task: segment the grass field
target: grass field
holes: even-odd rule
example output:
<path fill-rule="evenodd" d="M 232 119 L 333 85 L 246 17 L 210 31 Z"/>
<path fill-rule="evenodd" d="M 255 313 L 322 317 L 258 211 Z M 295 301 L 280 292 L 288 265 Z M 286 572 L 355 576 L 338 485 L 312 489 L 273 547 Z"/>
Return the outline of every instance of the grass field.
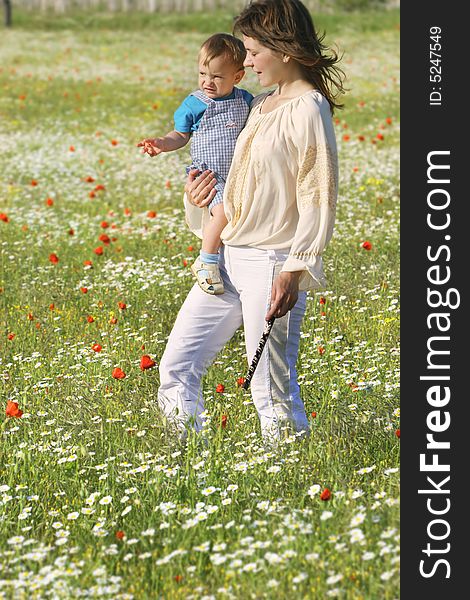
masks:
<path fill-rule="evenodd" d="M 196 86 L 196 51 L 209 32 L 230 28 L 230 15 L 170 17 L 77 15 L 56 20 L 16 12 L 16 28 L 2 32 L 0 44 L 0 371 L 3 409 L 0 451 L 0 598 L 19 599 L 100 597 L 112 599 L 337 598 L 383 600 L 399 598 L 399 55 L 398 12 L 319 16 L 318 25 L 344 53 L 343 67 L 348 76 L 344 110 L 335 114 L 340 163 L 340 190 L 335 235 L 324 256 L 329 288 L 309 298 L 303 329 L 298 369 L 313 435 L 305 442 L 288 436 L 276 452 L 262 446 L 256 413 L 249 396 L 236 383 L 246 370 L 243 335 L 240 330 L 216 360 L 204 380 L 207 420 L 205 431 L 184 450 L 169 440 L 156 407 L 157 368 L 140 369 L 143 354 L 158 364 L 177 311 L 193 282 L 189 268 L 200 245 L 184 225 L 182 194 L 189 149 L 151 159 L 138 153 L 136 141 L 171 129 L 173 112 L 183 97 Z M 260 92 L 250 72 L 243 87 Z M 115 367 L 127 374 L 122 380 L 112 377 Z"/>

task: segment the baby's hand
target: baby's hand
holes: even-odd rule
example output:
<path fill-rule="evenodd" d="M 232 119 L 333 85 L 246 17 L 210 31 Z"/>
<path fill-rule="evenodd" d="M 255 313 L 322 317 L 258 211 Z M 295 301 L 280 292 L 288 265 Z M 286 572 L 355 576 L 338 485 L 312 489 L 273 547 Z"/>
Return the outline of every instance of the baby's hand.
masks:
<path fill-rule="evenodd" d="M 158 138 L 154 139 L 145 139 L 138 143 L 137 147 L 143 147 L 142 153 L 146 153 L 150 156 L 155 156 L 165 151 L 165 146 L 164 142 L 162 138 Z"/>

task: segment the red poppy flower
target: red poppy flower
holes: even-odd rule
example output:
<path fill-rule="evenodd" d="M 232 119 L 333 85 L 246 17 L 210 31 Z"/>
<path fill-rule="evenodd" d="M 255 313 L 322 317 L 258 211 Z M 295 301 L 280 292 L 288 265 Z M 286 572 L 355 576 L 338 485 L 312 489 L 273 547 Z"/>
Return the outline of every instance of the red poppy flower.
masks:
<path fill-rule="evenodd" d="M 68 234 L 71 236 L 73 236 L 75 233 L 74 229 L 71 228 L 68 230 Z"/>
<path fill-rule="evenodd" d="M 221 417 L 221 428 L 226 428 L 228 418 L 226 414 L 223 414 Z"/>
<path fill-rule="evenodd" d="M 55 253 L 51 253 L 49 256 L 49 261 L 54 264 L 57 264 L 59 262 L 59 258 L 58 257 Z"/>
<path fill-rule="evenodd" d="M 114 368 L 112 373 L 112 377 L 116 379 L 123 379 L 127 376 L 126 375 L 119 367 L 115 367 L 117 368 Z"/>
<path fill-rule="evenodd" d="M 83 264 L 85 265 L 83 266 L 92 266 L 92 264 L 93 264 L 91 260 L 85 260 Z"/>
<path fill-rule="evenodd" d="M 342 141 L 348 141 L 350 140 L 350 136 L 348 134 L 344 134 L 342 139 L 344 140 Z"/>
<path fill-rule="evenodd" d="M 116 539 L 121 540 L 123 540 L 126 536 L 125 537 L 125 532 L 121 530 L 117 530 L 115 534 Z"/>
<path fill-rule="evenodd" d="M 105 221 L 102 221 L 100 225 L 104 229 L 109 227 L 109 223 Z"/>
<path fill-rule="evenodd" d="M 359 135 L 358 138 L 358 140 L 362 142 L 365 141 L 365 136 L 361 135 Z"/>
<path fill-rule="evenodd" d="M 320 498 L 322 501 L 326 501 L 330 500 L 331 496 L 331 493 L 329 489 L 327 488 L 326 488 L 321 492 L 320 497 Z"/>
<path fill-rule="evenodd" d="M 245 379 L 244 377 L 241 377 L 237 378 L 236 382 L 238 387 L 244 386 L 242 385 L 245 383 Z"/>
<path fill-rule="evenodd" d="M 93 177 L 89 176 L 85 178 L 85 181 L 89 183 L 92 183 L 96 180 Z"/>
<path fill-rule="evenodd" d="M 105 186 L 102 184 L 97 184 L 94 189 L 96 191 L 103 191 L 105 190 Z"/>
<path fill-rule="evenodd" d="M 49 306 L 49 308 L 51 311 L 55 309 L 55 307 L 54 303 L 51 303 Z"/>
<path fill-rule="evenodd" d="M 90 191 L 89 193 L 89 197 L 91 198 L 95 198 L 96 196 L 96 195 L 94 191 Z"/>
<path fill-rule="evenodd" d="M 102 348 L 102 346 L 100 344 L 96 343 L 92 345 L 92 350 L 98 353 L 101 352 Z"/>
<path fill-rule="evenodd" d="M 385 120 L 388 125 L 391 125 L 392 124 L 392 120 L 389 116 L 388 118 L 385 119 L 387 120 Z"/>
<path fill-rule="evenodd" d="M 27 316 L 28 320 L 32 321 L 35 318 L 33 314 L 30 311 Z"/>
<path fill-rule="evenodd" d="M 74 152 L 75 150 L 75 148 L 72 144 L 69 148 L 70 153 L 71 152 Z"/>
<path fill-rule="evenodd" d="M 155 211 L 148 211 L 147 213 L 147 217 L 150 218 L 154 218 L 158 215 L 157 214 Z"/>
<path fill-rule="evenodd" d="M 323 346 L 319 346 L 318 348 L 318 352 L 321 356 L 322 355 L 325 353 L 325 348 Z"/>
<path fill-rule="evenodd" d="M 35 187 L 35 186 L 39 185 L 38 184 L 37 180 L 33 180 L 35 179 L 31 180 L 31 186 Z"/>
<path fill-rule="evenodd" d="M 102 255 L 103 253 L 103 248 L 104 247 L 100 246 L 94 249 L 94 253 L 98 255 Z"/>
<path fill-rule="evenodd" d="M 88 292 L 88 288 L 86 287 L 81 287 L 80 290 L 83 294 L 86 294 Z"/>
<path fill-rule="evenodd" d="M 188 263 L 186 259 L 183 259 L 182 263 L 184 267 L 187 267 Z"/>
<path fill-rule="evenodd" d="M 361 245 L 361 247 L 368 251 L 372 249 L 372 245 L 371 242 L 366 240 Z"/>
<path fill-rule="evenodd" d="M 223 393 L 225 389 L 224 385 L 222 384 L 218 384 L 215 391 L 218 393 Z"/>
<path fill-rule="evenodd" d="M 130 209 L 126 207 L 125 209 L 124 207 L 124 215 L 126 216 L 130 216 L 132 213 Z"/>
<path fill-rule="evenodd" d="M 126 303 L 120 301 L 119 303 L 118 301 L 118 305 L 119 309 L 124 310 L 128 307 L 127 306 Z"/>
<path fill-rule="evenodd" d="M 379 133 L 378 133 L 376 137 L 377 137 L 377 139 L 382 141 L 383 139 L 384 141 L 384 137 L 383 134 Z"/>
<path fill-rule="evenodd" d="M 174 578 L 175 582 L 179 583 L 183 580 L 183 576 L 179 574 L 177 575 L 175 575 Z"/>
<path fill-rule="evenodd" d="M 111 139 L 111 144 L 114 146 L 118 145 L 119 142 L 117 140 L 113 139 L 112 141 Z"/>
<path fill-rule="evenodd" d="M 400 438 L 400 429 L 397 429 L 395 432 L 396 437 Z"/>
<path fill-rule="evenodd" d="M 110 324 L 115 324 L 119 321 L 118 320 L 116 317 L 112 316 L 109 321 Z"/>
<path fill-rule="evenodd" d="M 8 333 L 7 337 L 9 341 L 10 340 L 13 340 L 15 338 L 15 334 L 13 333 Z"/>
<path fill-rule="evenodd" d="M 143 355 L 141 358 L 140 365 L 140 369 L 143 371 L 147 369 L 149 369 L 155 366 L 157 362 L 153 361 L 149 355 Z"/>
<path fill-rule="evenodd" d="M 88 314 L 87 319 L 88 323 L 93 323 L 95 319 L 94 318 L 93 316 L 89 315 Z"/>
<path fill-rule="evenodd" d="M 8 216 L 4 213 L 0 213 L 0 221 L 2 221 L 6 223 L 10 222 L 9 221 L 9 220 Z"/>
<path fill-rule="evenodd" d="M 170 189 L 171 187 L 171 181 L 169 180 L 167 180 L 165 184 L 165 188 Z"/>
<path fill-rule="evenodd" d="M 19 409 L 18 404 L 17 402 L 9 401 L 7 401 L 7 405 L 5 413 L 6 413 L 6 416 L 19 418 L 23 415 L 23 411 Z"/>
<path fill-rule="evenodd" d="M 103 233 L 99 236 L 99 240 L 105 244 L 110 244 L 111 240 L 108 235 Z"/>
<path fill-rule="evenodd" d="M 317 412 L 314 411 L 312 412 L 311 413 L 312 418 L 316 418 L 317 416 Z"/>
<path fill-rule="evenodd" d="M 323 317 L 326 316 L 326 312 L 323 311 L 319 314 Z"/>
<path fill-rule="evenodd" d="M 192 252 L 194 249 L 195 248 L 191 245 L 187 247 L 187 251 L 190 252 Z"/>
<path fill-rule="evenodd" d="M 324 305 L 326 304 L 326 300 L 322 295 L 319 300 L 320 305 Z"/>

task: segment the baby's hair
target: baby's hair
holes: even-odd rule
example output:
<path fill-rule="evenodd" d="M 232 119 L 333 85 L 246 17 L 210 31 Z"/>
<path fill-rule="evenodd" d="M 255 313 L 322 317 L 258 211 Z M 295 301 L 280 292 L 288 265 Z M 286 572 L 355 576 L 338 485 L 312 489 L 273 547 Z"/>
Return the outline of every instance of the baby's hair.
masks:
<path fill-rule="evenodd" d="M 213 35 L 202 44 L 199 54 L 199 58 L 205 66 L 212 60 L 217 57 L 224 56 L 233 63 L 233 65 L 239 69 L 243 69 L 243 65 L 246 55 L 246 51 L 243 42 L 238 38 L 232 35 L 223 33 L 218 33 Z"/>

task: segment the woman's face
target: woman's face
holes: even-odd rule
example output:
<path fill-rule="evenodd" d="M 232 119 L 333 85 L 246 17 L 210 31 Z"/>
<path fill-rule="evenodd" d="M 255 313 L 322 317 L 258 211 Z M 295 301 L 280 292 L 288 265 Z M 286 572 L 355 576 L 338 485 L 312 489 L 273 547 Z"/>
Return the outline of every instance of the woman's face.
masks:
<path fill-rule="evenodd" d="M 282 54 L 273 51 L 262 44 L 254 38 L 243 36 L 243 41 L 247 52 L 244 67 L 251 67 L 258 76 L 260 86 L 267 87 L 278 84 L 286 78 L 289 68 L 289 63 L 284 63 Z"/>

